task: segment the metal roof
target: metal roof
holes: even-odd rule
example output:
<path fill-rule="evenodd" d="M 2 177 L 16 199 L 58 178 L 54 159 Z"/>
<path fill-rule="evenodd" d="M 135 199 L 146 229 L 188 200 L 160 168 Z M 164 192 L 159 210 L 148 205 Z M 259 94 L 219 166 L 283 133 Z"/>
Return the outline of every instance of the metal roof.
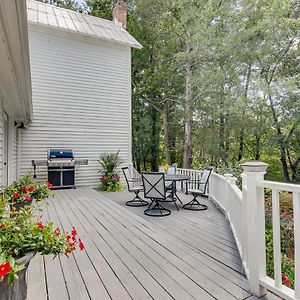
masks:
<path fill-rule="evenodd" d="M 135 39 L 121 26 L 116 24 L 112 21 L 107 20 L 88 15 L 47 4 L 31 0 L 27 0 L 28 22 L 35 24 L 47 25 L 51 27 L 55 27 L 65 31 L 75 32 L 96 38 L 130 46 L 134 48 L 142 49 L 142 45 Z"/>

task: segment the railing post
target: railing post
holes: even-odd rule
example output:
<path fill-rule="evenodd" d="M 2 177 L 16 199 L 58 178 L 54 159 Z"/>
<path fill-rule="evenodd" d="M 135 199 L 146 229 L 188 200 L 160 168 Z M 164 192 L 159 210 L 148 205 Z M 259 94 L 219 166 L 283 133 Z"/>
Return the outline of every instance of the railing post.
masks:
<path fill-rule="evenodd" d="M 243 182 L 243 188 L 248 187 L 242 196 L 246 195 L 246 199 L 243 199 L 243 205 L 247 206 L 245 211 L 246 213 L 244 221 L 246 228 L 247 265 L 248 271 L 250 291 L 258 297 L 262 296 L 266 293 L 266 289 L 260 284 L 260 279 L 266 275 L 266 266 L 265 231 L 265 217 L 264 194 L 264 189 L 260 187 L 257 187 L 257 181 L 263 181 L 268 165 L 259 161 L 250 161 L 241 165 L 243 172 L 242 176 Z"/>

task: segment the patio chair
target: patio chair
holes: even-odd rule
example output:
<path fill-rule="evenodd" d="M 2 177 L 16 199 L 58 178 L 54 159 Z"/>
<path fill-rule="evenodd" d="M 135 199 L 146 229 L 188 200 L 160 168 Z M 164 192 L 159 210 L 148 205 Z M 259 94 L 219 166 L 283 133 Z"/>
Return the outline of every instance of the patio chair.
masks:
<path fill-rule="evenodd" d="M 166 186 L 166 191 L 171 193 L 167 196 L 167 199 L 170 199 L 170 201 L 166 200 L 166 202 L 174 202 L 177 209 L 178 210 L 179 210 L 177 205 L 176 200 L 178 200 L 182 205 L 182 203 L 179 197 L 177 197 L 176 192 L 176 181 L 172 181 L 171 183 L 167 183 Z M 177 171 L 177 164 L 175 163 L 169 167 L 167 171 L 167 175 L 176 175 Z"/>
<path fill-rule="evenodd" d="M 142 172 L 142 178 L 144 190 L 144 198 L 147 198 L 151 200 L 151 202 L 148 207 L 144 212 L 145 215 L 156 217 L 161 217 L 170 215 L 171 211 L 167 209 L 160 204 L 160 201 L 164 201 L 166 198 L 166 193 L 164 173 L 150 172 Z"/>
<path fill-rule="evenodd" d="M 130 169 L 127 167 L 123 167 L 122 170 L 127 183 L 128 191 L 131 192 L 135 193 L 135 197 L 131 200 L 126 202 L 126 205 L 129 206 L 134 207 L 138 207 L 147 206 L 149 203 L 146 201 L 140 198 L 139 194 L 142 190 L 143 192 L 142 182 L 140 178 L 134 178 L 131 174 Z"/>
<path fill-rule="evenodd" d="M 168 168 L 167 173 L 169 175 L 175 175 L 177 170 L 176 164 L 173 164 Z"/>
<path fill-rule="evenodd" d="M 186 193 L 192 195 L 193 199 L 189 202 L 188 203 L 183 205 L 184 210 L 185 209 L 199 211 L 206 210 L 208 205 L 202 204 L 198 201 L 197 197 L 205 195 L 212 170 L 212 168 L 205 168 L 201 175 L 201 176 L 200 180 L 194 181 L 193 180 L 189 181 L 189 183 L 193 182 L 193 186 L 197 188 L 188 189 L 188 183 L 187 185 L 187 189 Z"/>

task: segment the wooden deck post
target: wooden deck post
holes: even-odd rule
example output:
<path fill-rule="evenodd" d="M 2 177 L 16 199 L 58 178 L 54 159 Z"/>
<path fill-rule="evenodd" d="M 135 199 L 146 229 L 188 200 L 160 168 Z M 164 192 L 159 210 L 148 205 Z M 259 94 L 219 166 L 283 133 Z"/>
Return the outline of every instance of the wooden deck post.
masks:
<path fill-rule="evenodd" d="M 243 201 L 243 205 L 246 205 L 246 213 L 244 221 L 245 222 L 246 230 L 247 266 L 250 291 L 258 297 L 262 296 L 266 293 L 266 289 L 260 284 L 260 279 L 266 275 L 266 260 L 265 237 L 265 220 L 264 189 L 260 187 L 257 187 L 257 181 L 263 181 L 268 165 L 259 161 L 250 161 L 241 165 L 243 172 L 242 176 L 243 182 L 243 189 L 247 190 L 243 192 L 243 197 L 247 197 Z"/>

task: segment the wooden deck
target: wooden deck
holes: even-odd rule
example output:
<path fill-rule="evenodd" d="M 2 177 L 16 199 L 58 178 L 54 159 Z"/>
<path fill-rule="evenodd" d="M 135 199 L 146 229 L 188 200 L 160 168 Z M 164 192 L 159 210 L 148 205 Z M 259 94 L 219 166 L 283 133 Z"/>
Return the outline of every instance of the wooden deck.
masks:
<path fill-rule="evenodd" d="M 208 211 L 198 212 L 188 211 L 181 209 L 178 213 L 171 202 L 168 206 L 172 211 L 171 216 L 163 218 L 147 217 L 143 215 L 143 208 L 128 208 L 123 204 L 133 196 L 125 192 L 104 194 L 89 188 L 79 188 L 75 190 L 63 190 L 55 192 L 55 198 L 50 199 L 45 216 L 67 231 L 74 225 L 86 246 L 86 251 L 77 251 L 68 258 L 64 257 L 57 258 L 36 256 L 30 265 L 28 272 L 28 300 L 94 299 L 101 300 L 109 299 L 118 300 L 134 299 L 138 300 L 147 299 L 177 299 L 181 300 L 196 299 L 257 299 L 248 292 L 248 283 L 243 273 L 239 256 L 229 225 L 222 214 L 205 198 L 209 206 Z M 182 196 L 185 202 L 186 196 Z"/>

